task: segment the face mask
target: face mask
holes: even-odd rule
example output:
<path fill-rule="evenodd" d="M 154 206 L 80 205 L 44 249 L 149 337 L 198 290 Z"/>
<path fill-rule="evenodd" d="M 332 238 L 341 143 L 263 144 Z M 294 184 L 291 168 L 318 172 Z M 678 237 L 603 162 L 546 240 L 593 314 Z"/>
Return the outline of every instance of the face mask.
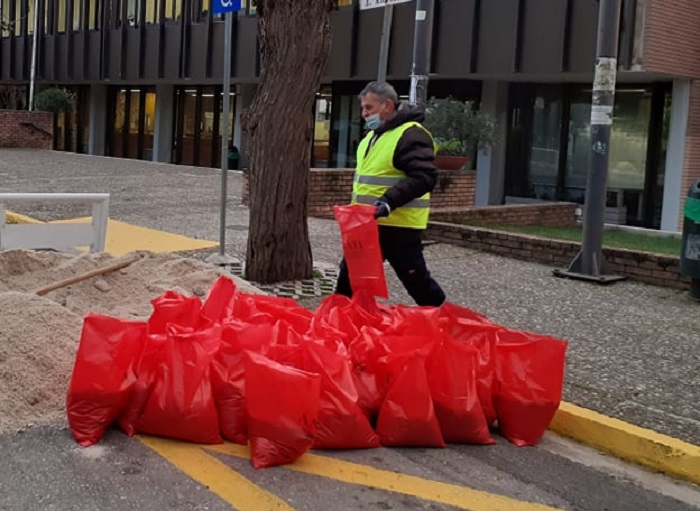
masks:
<path fill-rule="evenodd" d="M 383 123 L 380 118 L 380 115 L 377 113 L 365 119 L 366 125 L 368 129 L 373 131 L 377 129 L 382 126 Z"/>

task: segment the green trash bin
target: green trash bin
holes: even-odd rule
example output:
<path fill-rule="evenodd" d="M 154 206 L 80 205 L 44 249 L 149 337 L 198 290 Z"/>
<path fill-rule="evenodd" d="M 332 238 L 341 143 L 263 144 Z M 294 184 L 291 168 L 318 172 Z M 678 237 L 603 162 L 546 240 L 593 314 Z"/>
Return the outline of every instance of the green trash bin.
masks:
<path fill-rule="evenodd" d="M 691 278 L 691 285 L 690 294 L 691 298 L 700 301 L 700 180 L 697 180 L 690 188 L 685 204 L 684 211 L 684 220 L 682 240 L 682 248 L 680 260 L 680 270 L 681 274 Z"/>

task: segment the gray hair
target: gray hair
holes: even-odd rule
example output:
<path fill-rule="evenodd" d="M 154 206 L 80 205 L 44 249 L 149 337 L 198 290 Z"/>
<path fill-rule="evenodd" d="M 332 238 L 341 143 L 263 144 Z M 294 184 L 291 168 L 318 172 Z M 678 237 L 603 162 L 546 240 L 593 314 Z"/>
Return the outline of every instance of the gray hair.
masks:
<path fill-rule="evenodd" d="M 386 82 L 373 81 L 367 84 L 359 95 L 360 99 L 370 93 L 374 93 L 381 102 L 385 101 L 388 99 L 392 101 L 397 106 L 399 102 L 399 98 L 393 86 Z"/>

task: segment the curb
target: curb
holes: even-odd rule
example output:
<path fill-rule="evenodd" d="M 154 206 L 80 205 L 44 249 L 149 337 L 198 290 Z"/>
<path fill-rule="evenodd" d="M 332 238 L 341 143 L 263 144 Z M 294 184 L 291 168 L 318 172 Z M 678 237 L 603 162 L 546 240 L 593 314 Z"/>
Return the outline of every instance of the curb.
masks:
<path fill-rule="evenodd" d="M 615 456 L 650 469 L 700 485 L 700 447 L 653 431 L 636 426 L 566 402 L 562 402 L 549 428 L 553 432 L 607 452 Z"/>

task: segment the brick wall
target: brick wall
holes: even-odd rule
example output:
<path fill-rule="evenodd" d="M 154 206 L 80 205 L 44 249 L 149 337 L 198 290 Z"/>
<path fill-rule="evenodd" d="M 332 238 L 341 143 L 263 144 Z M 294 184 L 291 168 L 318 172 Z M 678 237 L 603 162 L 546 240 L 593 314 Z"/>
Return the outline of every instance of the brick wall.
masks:
<path fill-rule="evenodd" d="M 539 203 L 537 204 L 523 204 L 500 206 L 473 207 L 457 209 L 440 210 L 431 213 L 431 220 L 452 223 L 507 225 L 536 225 L 556 227 L 566 227 L 576 224 L 576 209 L 581 206 L 573 203 Z"/>
<path fill-rule="evenodd" d="M 0 147 L 12 147 L 46 149 L 49 150 L 53 148 L 53 114 L 46 112 L 33 112 L 18 110 L 0 110 Z"/>
<path fill-rule="evenodd" d="M 521 234 L 494 231 L 481 228 L 438 222 L 430 222 L 427 233 L 427 238 L 434 240 L 523 260 L 545 264 L 554 268 L 567 268 L 580 249 L 579 243 L 545 239 Z M 603 248 L 611 273 L 627 276 L 631 279 L 651 284 L 680 289 L 689 289 L 690 281 L 679 274 L 679 257 L 653 254 L 622 249 Z"/>
<path fill-rule="evenodd" d="M 350 201 L 354 171 L 350 169 L 312 169 L 310 173 L 310 181 L 308 201 L 308 212 L 309 216 L 324 218 L 333 218 L 333 205 L 346 204 Z M 461 208 L 473 206 L 476 184 L 476 178 L 474 172 L 450 171 L 439 170 L 438 182 L 432 195 L 432 211 L 448 208 Z M 244 177 L 243 190 L 243 203 L 247 204 L 249 199 L 248 180 Z"/>
<path fill-rule="evenodd" d="M 700 10 L 700 0 L 647 0 L 643 46 L 643 66 L 646 71 L 691 78 L 700 78 Z"/>

